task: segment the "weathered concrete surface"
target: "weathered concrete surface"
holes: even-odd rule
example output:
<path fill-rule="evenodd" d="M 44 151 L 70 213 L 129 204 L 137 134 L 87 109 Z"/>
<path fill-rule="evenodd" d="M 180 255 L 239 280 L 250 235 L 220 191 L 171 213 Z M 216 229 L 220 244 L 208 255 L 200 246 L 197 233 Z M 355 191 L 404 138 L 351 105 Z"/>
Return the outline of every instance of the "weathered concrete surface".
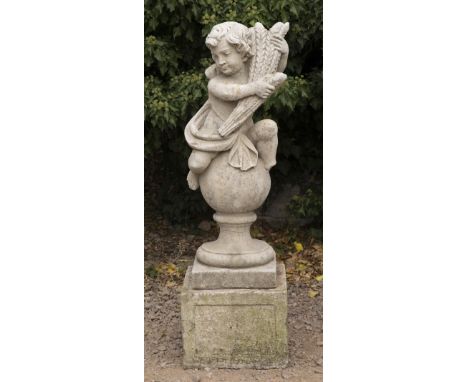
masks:
<path fill-rule="evenodd" d="M 196 257 L 199 262 L 212 267 L 227 268 L 249 268 L 264 265 L 272 261 L 276 257 L 274 249 L 264 241 L 252 238 L 250 234 L 250 226 L 257 219 L 256 214 L 252 212 L 246 213 L 222 213 L 218 212 L 213 215 L 215 221 L 219 224 L 220 230 L 218 238 L 214 241 L 204 243 L 198 249 L 196 253 Z"/>
<path fill-rule="evenodd" d="M 260 266 L 249 268 L 220 268 L 208 266 L 201 263 L 195 259 L 191 272 L 191 288 L 196 289 L 218 289 L 239 288 L 256 289 L 275 288 L 277 283 L 276 259 L 275 258 L 267 264 Z"/>
<path fill-rule="evenodd" d="M 287 335 L 287 289 L 284 265 L 280 263 L 277 268 L 277 287 L 270 289 L 232 289 L 196 290 L 192 288 L 192 266 L 187 271 L 181 295 L 181 310 L 183 333 L 184 359 L 183 363 L 185 367 L 249 368 L 265 369 L 286 367 L 288 360 Z"/>

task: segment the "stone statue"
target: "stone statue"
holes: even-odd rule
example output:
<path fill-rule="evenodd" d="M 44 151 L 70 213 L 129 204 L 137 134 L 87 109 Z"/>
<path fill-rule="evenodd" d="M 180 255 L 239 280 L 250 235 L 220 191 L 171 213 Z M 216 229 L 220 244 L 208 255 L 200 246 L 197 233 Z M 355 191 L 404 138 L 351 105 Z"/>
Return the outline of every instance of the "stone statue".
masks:
<path fill-rule="evenodd" d="M 188 161 L 189 171 L 187 179 L 190 189 L 200 189 L 205 200 L 216 212 L 213 216 L 221 228 L 217 240 L 205 243 L 198 248 L 194 264 L 187 269 L 181 294 L 181 314 L 184 355 L 183 363 L 185 367 L 256 368 L 271 368 L 286 367 L 288 360 L 287 322 L 287 288 L 285 266 L 281 263 L 277 264 L 274 249 L 264 241 L 253 239 L 250 235 L 250 226 L 256 219 L 255 211 L 265 201 L 271 186 L 269 171 L 276 163 L 277 135 L 278 127 L 274 121 L 266 119 L 254 123 L 252 117 L 255 111 L 287 78 L 282 72 L 286 66 L 289 49 L 284 37 L 290 24 L 278 22 L 269 31 L 259 22 L 252 29 L 235 22 L 224 22 L 213 27 L 206 39 L 206 44 L 211 51 L 215 63 L 205 71 L 208 80 L 208 100 L 188 123 L 185 129 L 185 138 L 192 150 Z"/>
<path fill-rule="evenodd" d="M 278 88 L 287 78 L 283 71 L 286 67 L 289 49 L 284 37 L 289 29 L 289 23 L 277 22 L 269 31 L 259 22 L 252 29 L 236 22 L 229 21 L 214 26 L 206 39 L 206 45 L 211 51 L 214 62 L 205 72 L 208 79 L 208 99 L 186 126 L 185 137 L 192 151 L 188 161 L 189 171 L 187 178 L 189 187 L 193 190 L 200 188 L 205 200 L 216 212 L 214 219 L 220 224 L 220 235 L 216 241 L 203 244 L 197 251 L 197 260 L 203 264 L 216 267 L 235 268 L 255 267 L 274 261 L 275 253 L 267 243 L 251 238 L 249 228 L 256 219 L 255 211 L 265 201 L 271 186 L 269 171 L 276 163 L 276 152 L 278 143 L 276 122 L 266 119 L 253 123 L 252 115 Z"/>

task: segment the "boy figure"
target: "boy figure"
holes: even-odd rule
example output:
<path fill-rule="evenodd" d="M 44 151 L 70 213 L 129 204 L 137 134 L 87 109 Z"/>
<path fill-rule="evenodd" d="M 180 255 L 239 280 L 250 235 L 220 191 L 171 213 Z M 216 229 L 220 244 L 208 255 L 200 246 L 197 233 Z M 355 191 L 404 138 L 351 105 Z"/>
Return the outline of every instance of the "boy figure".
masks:
<path fill-rule="evenodd" d="M 265 79 L 249 82 L 249 60 L 253 55 L 251 42 L 251 31 L 243 25 L 235 22 L 225 22 L 215 26 L 206 39 L 206 44 L 211 51 L 215 64 L 209 67 L 205 73 L 209 80 L 208 87 L 208 100 L 187 125 L 185 132 L 185 136 L 188 143 L 193 150 L 189 158 L 188 163 L 190 169 L 187 179 L 190 188 L 195 191 L 199 186 L 198 178 L 206 169 L 219 152 L 231 150 L 229 157 L 229 164 L 244 171 L 256 165 L 259 153 L 267 170 L 276 164 L 277 132 L 277 124 L 271 120 L 262 120 L 254 125 L 251 115 L 236 131 L 223 137 L 218 130 L 236 107 L 239 101 L 244 98 L 255 95 L 263 99 L 268 97 L 275 91 L 275 86 Z M 286 65 L 288 53 L 288 47 L 286 41 L 278 36 L 273 36 L 271 40 L 274 46 L 281 54 L 277 71 L 283 71 Z"/>

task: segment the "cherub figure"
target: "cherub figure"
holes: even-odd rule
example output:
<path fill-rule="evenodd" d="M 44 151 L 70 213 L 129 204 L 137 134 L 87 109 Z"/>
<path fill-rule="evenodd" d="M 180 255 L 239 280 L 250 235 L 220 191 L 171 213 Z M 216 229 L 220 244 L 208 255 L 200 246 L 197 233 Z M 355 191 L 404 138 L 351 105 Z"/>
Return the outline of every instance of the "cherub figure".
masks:
<path fill-rule="evenodd" d="M 268 170 L 276 164 L 277 134 L 277 124 L 271 120 L 263 120 L 254 124 L 252 118 L 254 112 L 277 88 L 287 78 L 282 72 L 286 66 L 289 49 L 283 37 L 289 27 L 289 24 L 277 23 L 269 32 L 259 23 L 252 29 L 236 22 L 225 22 L 214 26 L 206 39 L 206 44 L 211 51 L 214 62 L 205 72 L 208 79 L 208 100 L 186 126 L 185 137 L 192 150 L 188 163 L 190 169 L 187 179 L 190 188 L 195 191 L 199 186 L 198 178 L 208 167 L 213 159 L 221 152 L 229 150 L 229 164 L 245 172 L 256 165 L 258 156 L 263 160 L 264 166 Z M 261 52 L 262 56 L 254 60 Z M 274 61 L 269 63 L 268 58 Z"/>

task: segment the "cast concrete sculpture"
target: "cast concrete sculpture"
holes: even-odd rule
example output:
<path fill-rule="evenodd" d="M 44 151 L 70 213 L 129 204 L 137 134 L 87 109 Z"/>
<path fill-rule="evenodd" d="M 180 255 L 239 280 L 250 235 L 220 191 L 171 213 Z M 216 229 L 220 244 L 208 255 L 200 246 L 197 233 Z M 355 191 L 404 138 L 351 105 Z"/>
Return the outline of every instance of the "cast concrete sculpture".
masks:
<path fill-rule="evenodd" d="M 192 151 L 188 161 L 189 170 L 187 181 L 192 190 L 200 189 L 205 200 L 216 212 L 214 216 L 220 227 L 220 233 L 217 240 L 203 244 L 197 251 L 194 265 L 188 270 L 182 294 L 182 316 L 184 327 L 184 362 L 187 366 L 252 367 L 279 367 L 287 363 L 286 318 L 286 284 L 283 265 L 277 267 L 275 253 L 272 247 L 264 241 L 253 239 L 250 234 L 250 226 L 256 219 L 255 211 L 263 204 L 270 190 L 271 183 L 269 171 L 276 163 L 276 152 L 278 143 L 276 122 L 266 119 L 253 123 L 253 113 L 281 86 L 287 77 L 283 72 L 286 67 L 289 49 L 284 38 L 289 29 L 289 23 L 278 22 L 268 30 L 259 22 L 252 28 L 230 21 L 215 25 L 205 40 L 215 63 L 205 71 L 208 81 L 208 99 L 186 126 L 185 138 Z M 218 344 L 215 355 L 200 344 L 201 338 L 218 338 L 232 335 L 232 325 L 228 326 L 233 317 L 241 317 L 244 322 L 255 322 L 255 327 L 247 325 L 234 337 L 255 339 L 255 346 L 248 342 L 240 343 L 233 338 Z M 196 334 L 197 321 L 215 320 Z M 246 306 L 240 301 L 251 301 Z M 258 315 L 264 317 L 259 322 Z M 211 334 L 205 331 L 214 330 Z"/>
<path fill-rule="evenodd" d="M 206 39 L 206 44 L 210 49 L 215 63 L 207 69 L 209 99 L 187 125 L 185 131 L 186 141 L 193 150 L 188 162 L 190 170 L 187 179 L 190 188 L 196 190 L 199 186 L 206 201 L 216 212 L 214 219 L 220 224 L 220 235 L 216 241 L 204 244 L 198 249 L 196 257 L 198 262 L 210 266 L 230 268 L 243 268 L 265 265 L 275 260 L 275 253 L 267 243 L 250 238 L 250 225 L 257 219 L 253 211 L 262 205 L 271 189 L 269 170 L 276 164 L 277 126 L 273 120 L 262 120 L 254 124 L 252 118 L 254 112 L 287 78 L 282 72 L 286 66 L 289 49 L 284 37 L 289 28 L 289 23 L 277 23 L 268 31 L 259 22 L 251 29 L 237 22 L 225 22 L 214 27 Z M 270 267 L 276 273 L 276 266 Z"/>

